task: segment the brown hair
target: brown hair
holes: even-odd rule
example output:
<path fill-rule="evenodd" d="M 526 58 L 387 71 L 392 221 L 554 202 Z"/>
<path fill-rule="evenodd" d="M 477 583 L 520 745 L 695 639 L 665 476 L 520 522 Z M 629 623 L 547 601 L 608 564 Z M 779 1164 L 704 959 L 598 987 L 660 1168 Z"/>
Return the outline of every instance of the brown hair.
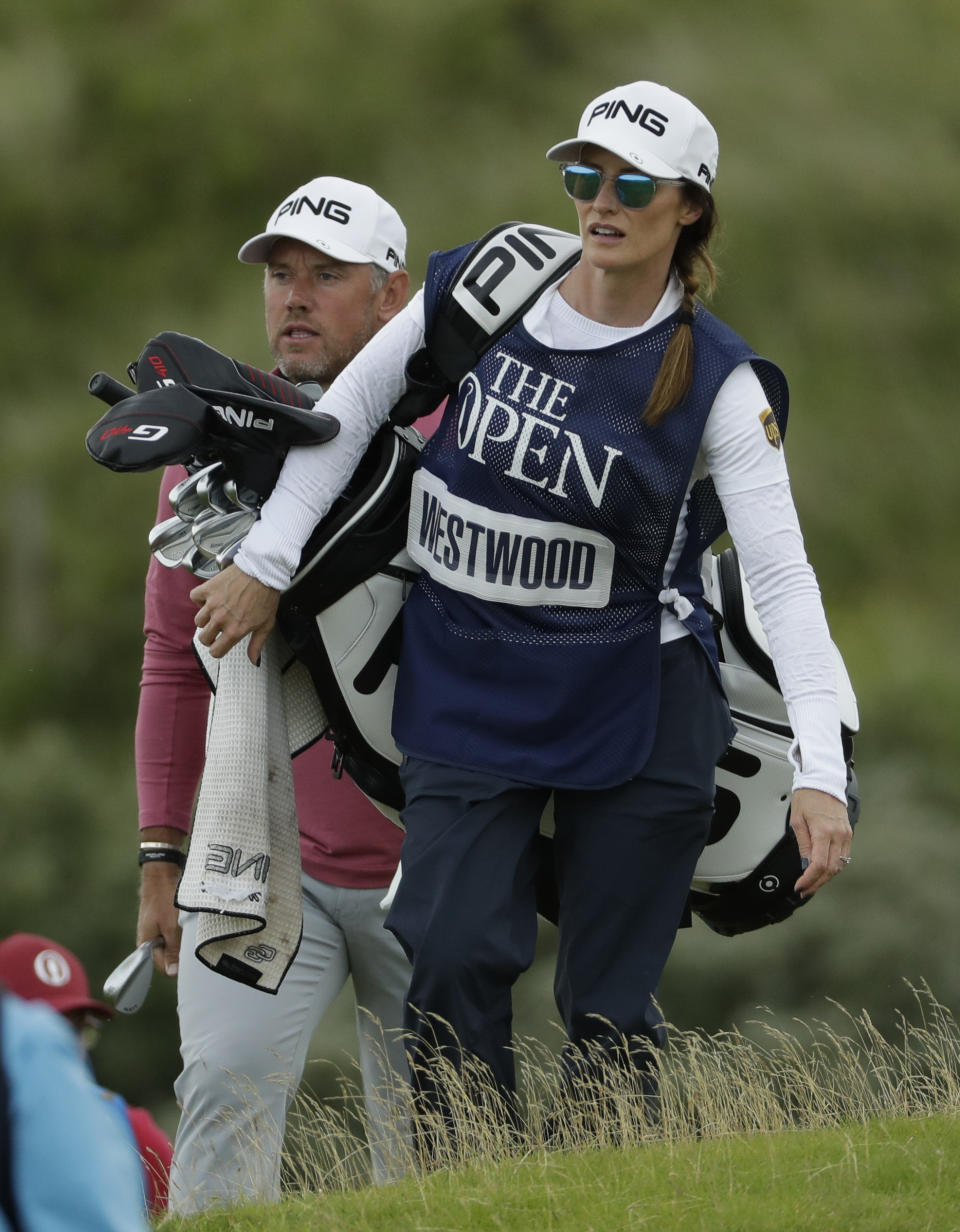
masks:
<path fill-rule="evenodd" d="M 712 291 L 716 278 L 715 267 L 708 253 L 709 242 L 716 226 L 716 210 L 712 195 L 700 186 L 685 182 L 684 189 L 687 201 L 702 208 L 700 218 L 682 228 L 673 256 L 673 267 L 683 283 L 683 297 L 678 321 L 663 357 L 643 415 L 644 422 L 652 426 L 660 422 L 683 401 L 690 389 L 693 378 L 693 337 L 691 328 L 698 294 L 703 280 Z"/>

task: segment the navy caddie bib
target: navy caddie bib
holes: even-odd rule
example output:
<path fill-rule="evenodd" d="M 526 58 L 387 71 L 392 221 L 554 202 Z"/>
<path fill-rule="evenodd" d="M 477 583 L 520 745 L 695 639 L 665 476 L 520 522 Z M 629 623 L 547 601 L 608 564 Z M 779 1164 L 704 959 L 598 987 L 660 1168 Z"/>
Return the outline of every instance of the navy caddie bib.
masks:
<path fill-rule="evenodd" d="M 622 782 L 641 771 L 652 744 L 660 696 L 660 600 L 664 571 L 681 515 L 686 516 L 687 545 L 668 584 L 685 601 L 679 613 L 715 664 L 716 650 L 699 580 L 699 556 L 724 526 L 711 483 L 695 485 L 686 514 L 684 504 L 708 414 L 721 384 L 739 362 L 753 361 L 785 428 L 786 390 L 782 375 L 711 314 L 698 306 L 694 322 L 695 381 L 686 401 L 654 428 L 642 423 L 642 412 L 676 322 L 675 314 L 643 335 L 598 350 L 562 351 L 541 345 L 519 323 L 487 350 L 451 398 L 439 427 L 424 448 L 412 488 L 407 547 L 422 572 L 404 610 L 402 647 L 393 718 L 394 737 L 402 752 L 526 782 L 562 787 L 601 788 Z M 431 256 L 425 289 L 427 322 L 463 258 L 466 248 Z"/>

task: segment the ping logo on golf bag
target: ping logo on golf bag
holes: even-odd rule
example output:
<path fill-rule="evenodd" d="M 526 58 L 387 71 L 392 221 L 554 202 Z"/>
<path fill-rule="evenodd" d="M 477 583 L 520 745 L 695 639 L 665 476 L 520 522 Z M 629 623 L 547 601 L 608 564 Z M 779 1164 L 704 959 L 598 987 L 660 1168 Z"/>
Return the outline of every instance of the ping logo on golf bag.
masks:
<path fill-rule="evenodd" d="M 237 877 L 251 869 L 253 880 L 265 883 L 270 863 L 270 857 L 264 853 L 257 853 L 244 860 L 242 849 L 223 844 L 210 843 L 208 847 L 203 870 Z"/>
<path fill-rule="evenodd" d="M 273 431 L 274 421 L 273 417 L 265 419 L 258 417 L 249 408 L 236 408 L 232 406 L 212 404 L 212 408 L 219 417 L 229 424 L 242 428 L 252 428 L 267 431 Z"/>
<path fill-rule="evenodd" d="M 531 224 L 516 224 L 499 230 L 472 253 L 466 266 L 451 290 L 451 295 L 462 308 L 488 331 L 493 332 L 505 311 L 513 306 L 519 297 L 511 284 L 518 284 L 523 290 L 523 299 L 529 291 L 531 270 L 538 272 L 559 264 L 573 251 L 579 251 L 579 238 L 553 229 Z"/>

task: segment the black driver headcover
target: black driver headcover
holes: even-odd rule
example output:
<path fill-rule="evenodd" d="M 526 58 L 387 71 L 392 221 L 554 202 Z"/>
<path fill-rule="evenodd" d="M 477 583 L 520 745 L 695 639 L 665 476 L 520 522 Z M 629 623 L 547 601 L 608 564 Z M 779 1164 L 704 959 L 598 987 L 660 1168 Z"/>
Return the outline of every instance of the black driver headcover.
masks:
<path fill-rule="evenodd" d="M 298 386 L 278 375 L 266 372 L 230 358 L 199 339 L 172 331 L 163 331 L 148 342 L 135 364 L 130 367 L 139 392 L 174 384 L 188 385 L 203 390 L 227 392 L 271 403 L 278 403 L 310 411 L 315 400 Z"/>
<path fill-rule="evenodd" d="M 203 465 L 219 460 L 236 483 L 263 499 L 271 492 L 284 458 L 290 446 L 324 443 L 338 434 L 339 421 L 316 409 L 312 394 L 284 379 L 228 358 L 198 339 L 168 331 L 149 341 L 131 371 L 139 390 L 126 396 L 120 383 L 100 373 L 93 376 L 89 390 L 112 406 L 86 435 L 87 450 L 95 460 L 115 471 L 141 471 L 172 464 Z"/>

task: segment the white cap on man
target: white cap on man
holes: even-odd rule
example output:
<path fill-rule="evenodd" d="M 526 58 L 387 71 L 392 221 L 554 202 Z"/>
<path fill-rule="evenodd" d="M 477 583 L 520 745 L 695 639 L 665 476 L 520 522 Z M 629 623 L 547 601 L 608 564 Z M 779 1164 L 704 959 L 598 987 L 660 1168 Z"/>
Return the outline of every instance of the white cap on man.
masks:
<path fill-rule="evenodd" d="M 274 243 L 282 237 L 305 243 L 345 263 L 375 264 L 389 273 L 405 267 L 406 229 L 396 210 L 368 186 L 337 177 L 317 177 L 289 194 L 271 215 L 265 231 L 247 241 L 240 249 L 238 255 L 240 261 L 253 264 L 267 262 Z"/>
<path fill-rule="evenodd" d="M 702 112 L 683 96 L 657 83 L 642 81 L 612 88 L 590 102 L 582 114 L 577 137 L 557 144 L 547 151 L 547 157 L 559 162 L 574 162 L 581 157 L 584 145 L 594 144 L 619 156 L 642 172 L 657 178 L 686 179 L 710 191 L 716 176 L 718 157 L 718 140 L 715 130 Z"/>

